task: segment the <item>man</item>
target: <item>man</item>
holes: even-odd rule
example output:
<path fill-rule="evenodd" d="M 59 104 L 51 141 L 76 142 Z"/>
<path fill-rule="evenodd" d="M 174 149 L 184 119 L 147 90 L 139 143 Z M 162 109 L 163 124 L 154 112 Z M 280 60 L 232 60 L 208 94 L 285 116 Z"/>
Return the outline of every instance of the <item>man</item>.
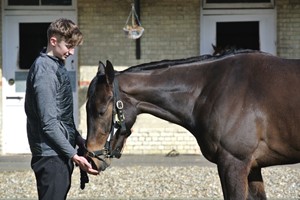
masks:
<path fill-rule="evenodd" d="M 88 173 L 96 175 L 98 171 L 94 170 L 88 161 L 83 156 L 78 156 L 75 148 L 76 144 L 82 148 L 85 142 L 76 129 L 73 116 L 73 107 L 72 90 L 67 71 L 64 65 L 67 57 L 74 54 L 75 47 L 81 44 L 83 40 L 83 36 L 78 27 L 75 23 L 68 19 L 61 18 L 51 23 L 47 31 L 48 44 L 46 49 L 42 51 L 31 67 L 27 79 L 25 103 L 25 110 L 27 117 L 27 131 L 28 139 L 32 155 L 31 166 L 35 174 L 39 199 L 61 200 L 66 198 L 71 185 L 71 176 L 75 162 L 80 168 Z"/>

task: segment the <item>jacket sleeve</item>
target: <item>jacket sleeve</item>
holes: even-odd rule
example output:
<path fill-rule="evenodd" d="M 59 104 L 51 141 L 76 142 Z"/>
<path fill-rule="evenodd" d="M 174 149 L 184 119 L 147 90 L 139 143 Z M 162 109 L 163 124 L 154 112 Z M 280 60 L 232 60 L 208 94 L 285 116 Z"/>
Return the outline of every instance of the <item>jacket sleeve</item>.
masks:
<path fill-rule="evenodd" d="M 59 84 L 56 74 L 48 71 L 44 71 L 43 73 L 38 73 L 35 78 L 34 89 L 36 98 L 38 114 L 40 116 L 41 124 L 45 140 L 45 142 L 49 142 L 48 146 L 50 146 L 60 155 L 62 155 L 68 158 L 72 158 L 76 154 L 76 150 L 72 146 L 66 137 L 66 130 L 63 125 L 59 120 L 57 116 L 58 112 L 57 103 L 56 96 L 57 98 L 57 91 Z"/>

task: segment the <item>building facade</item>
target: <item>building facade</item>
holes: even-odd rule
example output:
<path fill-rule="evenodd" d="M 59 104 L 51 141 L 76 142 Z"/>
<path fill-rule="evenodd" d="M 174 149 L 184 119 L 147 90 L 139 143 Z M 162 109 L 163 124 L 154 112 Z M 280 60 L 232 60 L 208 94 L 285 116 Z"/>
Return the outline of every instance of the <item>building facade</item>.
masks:
<path fill-rule="evenodd" d="M 84 43 L 76 51 L 76 55 L 68 61 L 67 66 L 72 82 L 75 103 L 74 107 L 78 128 L 82 134 L 86 136 L 86 115 L 85 110 L 86 94 L 89 83 L 96 73 L 99 60 L 103 61 L 110 60 L 118 71 L 134 65 L 158 60 L 183 58 L 205 54 L 210 54 L 214 52 L 212 45 L 224 47 L 233 46 L 256 49 L 286 58 L 300 58 L 300 0 L 263 0 L 259 1 L 217 0 L 135 0 L 66 0 L 62 1 L 40 0 L 31 0 L 26 6 L 22 0 L 2 0 L 1 8 L 0 47 L 1 72 L 2 78 L 1 84 L 0 115 L 0 154 L 29 153 L 26 134 L 26 118 L 23 107 L 24 103 L 25 81 L 30 64 L 43 46 L 45 46 L 45 31 L 50 22 L 60 17 L 67 17 L 77 22 L 84 35 Z M 127 141 L 124 153 L 133 154 L 166 154 L 174 149 L 183 154 L 190 154 L 201 153 L 193 136 L 186 130 L 178 126 L 146 114 L 141 114 L 133 128 L 134 132 Z M 123 29 L 134 1 L 139 7 L 140 20 L 145 30 L 143 35 L 139 41 L 126 38 Z"/>

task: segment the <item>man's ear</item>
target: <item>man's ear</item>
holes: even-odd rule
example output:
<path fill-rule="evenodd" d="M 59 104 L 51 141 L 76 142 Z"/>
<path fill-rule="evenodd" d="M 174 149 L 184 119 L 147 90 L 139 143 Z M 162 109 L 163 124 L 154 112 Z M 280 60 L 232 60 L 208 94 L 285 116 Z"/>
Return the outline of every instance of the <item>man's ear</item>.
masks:
<path fill-rule="evenodd" d="M 50 45 L 55 46 L 57 43 L 57 38 L 53 36 L 49 38 L 51 39 L 49 41 Z"/>

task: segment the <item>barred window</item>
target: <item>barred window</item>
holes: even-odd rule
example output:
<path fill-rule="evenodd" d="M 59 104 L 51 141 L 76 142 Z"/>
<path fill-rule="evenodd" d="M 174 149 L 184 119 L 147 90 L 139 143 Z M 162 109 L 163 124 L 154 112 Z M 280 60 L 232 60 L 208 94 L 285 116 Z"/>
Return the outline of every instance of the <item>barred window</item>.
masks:
<path fill-rule="evenodd" d="M 212 9 L 223 9 L 242 8 L 274 8 L 274 1 L 276 0 L 203 0 L 203 8 Z"/>
<path fill-rule="evenodd" d="M 8 0 L 8 6 L 41 6 L 50 5 L 55 6 L 68 5 L 72 5 L 72 0 Z"/>
<path fill-rule="evenodd" d="M 36 10 L 45 9 L 43 10 L 55 9 L 72 10 L 76 9 L 77 1 L 78 0 L 4 0 L 5 4 L 4 5 L 4 9 L 9 10 Z"/>

